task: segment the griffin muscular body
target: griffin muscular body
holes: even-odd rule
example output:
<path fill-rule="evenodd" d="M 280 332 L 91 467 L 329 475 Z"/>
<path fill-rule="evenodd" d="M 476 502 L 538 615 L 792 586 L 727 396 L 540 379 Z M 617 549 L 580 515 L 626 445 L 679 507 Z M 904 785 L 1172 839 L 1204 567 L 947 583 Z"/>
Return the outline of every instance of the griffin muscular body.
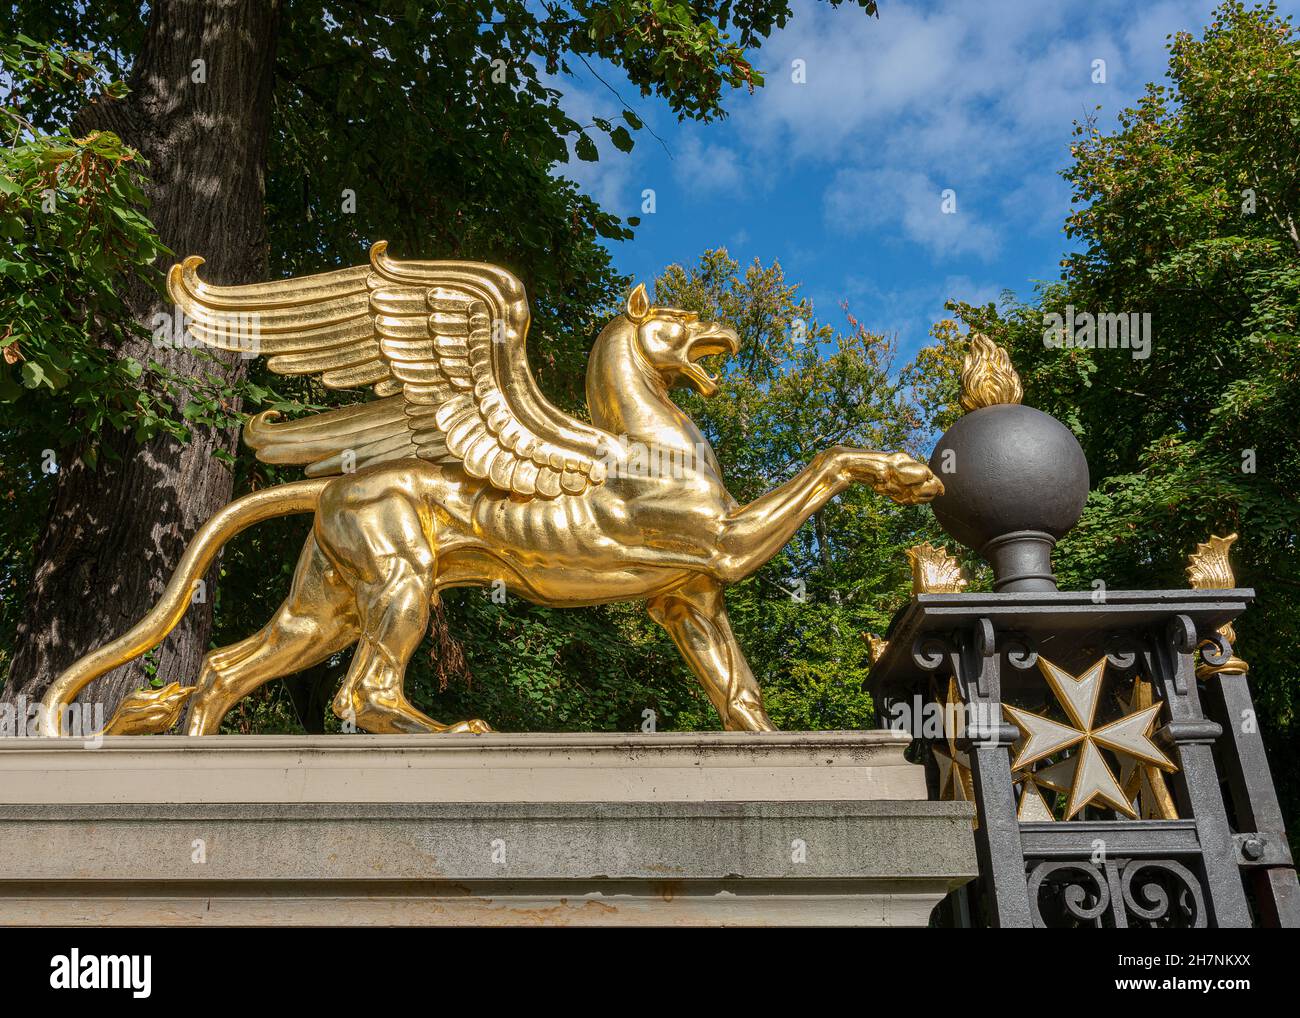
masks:
<path fill-rule="evenodd" d="M 531 377 L 524 351 L 529 312 L 521 283 L 504 270 L 476 262 L 393 262 L 378 243 L 367 267 L 244 287 L 211 287 L 198 279 L 196 258 L 172 269 L 169 288 L 197 338 L 223 346 L 225 317 L 256 315 L 258 341 L 273 371 L 317 374 L 334 389 L 373 385 L 377 400 L 280 424 L 267 412 L 250 421 L 244 436 L 265 462 L 306 464 L 308 475 L 331 475 L 253 493 L 232 503 L 199 530 L 159 603 L 132 631 L 77 662 L 53 684 L 42 706 L 42 731 L 59 735 L 61 711 L 90 680 L 158 644 L 182 616 L 193 583 L 232 534 L 270 516 L 315 511 L 315 521 L 286 600 L 262 631 L 208 655 L 197 685 L 129 696 L 105 730 L 110 733 L 167 730 L 190 697 L 189 733 L 213 734 L 232 705 L 262 684 L 357 645 L 350 669 L 334 700 L 334 711 L 370 732 L 488 731 L 480 720 L 443 725 L 418 711 L 403 695 L 405 665 L 427 630 L 432 602 L 445 587 L 501 584 L 525 599 L 558 607 L 639 599 L 673 638 L 729 729 L 770 730 L 761 693 L 727 621 L 722 590 L 770 561 L 812 514 L 852 483 L 863 483 L 903 504 L 929 501 L 943 490 L 928 468 L 907 456 L 836 447 L 823 452 L 790 481 L 743 507 L 726 492 L 715 455 L 694 424 L 670 401 L 669 389 L 685 383 L 710 396 L 717 385 L 697 362 L 706 356 L 737 352 L 736 333 L 683 311 L 650 307 L 641 286 L 601 333 L 591 354 L 586 384 L 591 425 L 563 414 L 544 400 Z M 653 449 L 666 469 L 636 469 L 633 449 Z"/>

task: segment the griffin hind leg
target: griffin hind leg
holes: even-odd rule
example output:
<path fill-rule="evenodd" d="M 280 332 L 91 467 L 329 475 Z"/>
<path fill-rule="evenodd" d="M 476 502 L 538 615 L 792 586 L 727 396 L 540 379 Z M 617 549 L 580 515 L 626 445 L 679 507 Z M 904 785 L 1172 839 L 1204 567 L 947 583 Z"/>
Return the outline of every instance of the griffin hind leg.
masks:
<path fill-rule="evenodd" d="M 431 612 L 432 578 L 400 559 L 393 561 L 381 580 L 359 587 L 357 597 L 363 631 L 347 677 L 332 706 L 339 718 L 373 734 L 465 732 L 480 733 L 492 731 L 485 722 L 475 719 L 446 725 L 420 712 L 405 696 L 403 687 L 406 664 L 427 631 Z"/>
<path fill-rule="evenodd" d="M 232 645 L 208 653 L 191 704 L 187 730 L 190 735 L 214 734 L 233 705 L 268 681 L 310 667 L 355 642 L 360 633 L 352 591 L 321 552 L 313 536 L 308 538 L 300 558 L 289 596 L 261 631 Z"/>

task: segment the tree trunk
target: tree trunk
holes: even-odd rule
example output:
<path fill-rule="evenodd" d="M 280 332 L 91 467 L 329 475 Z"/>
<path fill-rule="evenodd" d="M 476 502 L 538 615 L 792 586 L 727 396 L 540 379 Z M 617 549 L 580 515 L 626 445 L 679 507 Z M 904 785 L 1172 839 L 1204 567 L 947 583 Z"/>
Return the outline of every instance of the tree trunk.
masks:
<path fill-rule="evenodd" d="M 270 119 L 273 66 L 280 5 L 276 0 L 162 0 L 153 4 L 147 36 L 131 72 L 131 94 L 121 102 L 98 102 L 84 109 L 73 124 L 78 134 L 98 129 L 114 131 L 148 160 L 149 216 L 176 258 L 198 253 L 205 258 L 204 278 L 220 284 L 265 279 L 267 259 L 264 211 L 264 175 Z M 57 674 L 82 655 L 127 630 L 153 605 L 196 529 L 231 498 L 232 476 L 213 453 L 236 448 L 237 434 L 193 426 L 188 444 L 161 436 L 141 446 L 129 435 L 103 434 L 93 468 L 75 450 L 62 454 L 49 516 L 36 548 L 29 602 L 17 638 L 6 698 L 38 698 Z M 206 578 L 206 594 L 158 650 L 93 682 L 80 699 L 103 705 L 107 717 L 125 693 L 142 685 L 154 665 L 160 679 L 193 683 L 209 643 L 216 567 Z M 142 338 L 121 351 L 146 364 L 152 359 L 183 378 L 206 372 L 233 382 L 243 377 L 247 364 L 238 354 L 191 350 L 183 344 L 159 347 Z M 172 314 L 172 308 L 147 286 L 133 284 L 127 295 L 134 314 L 151 332 L 157 313 Z"/>

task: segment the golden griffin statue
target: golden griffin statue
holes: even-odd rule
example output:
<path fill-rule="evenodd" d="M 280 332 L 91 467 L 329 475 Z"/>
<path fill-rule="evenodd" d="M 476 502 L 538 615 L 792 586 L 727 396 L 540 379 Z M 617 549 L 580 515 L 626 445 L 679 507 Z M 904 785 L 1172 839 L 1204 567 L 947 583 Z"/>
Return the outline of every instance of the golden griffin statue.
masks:
<path fill-rule="evenodd" d="M 196 582 L 231 536 L 260 521 L 288 514 L 315 513 L 287 598 L 259 633 L 208 654 L 196 684 L 130 694 L 104 730 L 110 734 L 166 731 L 189 703 L 188 734 L 214 734 L 230 707 L 264 683 L 313 665 L 356 644 L 351 666 L 332 703 L 336 713 L 369 733 L 489 731 L 481 720 L 442 724 L 417 710 L 403 693 L 405 666 L 426 632 L 434 599 L 447 587 L 499 585 L 533 602 L 557 607 L 639 600 L 672 637 L 729 730 L 771 730 L 761 692 L 728 623 L 722 588 L 754 573 L 780 550 L 810 516 L 849 485 L 861 482 L 903 504 L 926 502 L 943 490 L 928 468 L 908 456 L 840 447 L 826 449 L 790 481 L 744 506 L 727 492 L 715 454 L 695 425 L 670 399 L 670 389 L 687 384 L 708 397 L 718 386 L 698 361 L 739 349 L 735 331 L 685 311 L 650 306 L 643 285 L 631 291 L 624 311 L 602 330 L 590 355 L 585 390 L 591 423 L 569 416 L 546 401 L 530 372 L 525 350 L 530 314 L 523 284 L 504 268 L 469 261 L 394 261 L 380 242 L 365 265 L 302 278 L 223 288 L 200 280 L 198 256 L 171 268 L 167 286 L 195 338 L 233 350 L 249 340 L 231 319 L 252 320 L 256 349 L 280 375 L 317 375 L 329 389 L 373 388 L 373 400 L 286 422 L 265 411 L 248 421 L 243 437 L 265 463 L 302 464 L 308 479 L 253 492 L 233 501 L 199 529 L 157 605 L 128 633 L 84 657 L 56 679 L 41 705 L 41 732 L 60 735 L 64 710 L 90 681 L 156 646 L 181 619 Z"/>

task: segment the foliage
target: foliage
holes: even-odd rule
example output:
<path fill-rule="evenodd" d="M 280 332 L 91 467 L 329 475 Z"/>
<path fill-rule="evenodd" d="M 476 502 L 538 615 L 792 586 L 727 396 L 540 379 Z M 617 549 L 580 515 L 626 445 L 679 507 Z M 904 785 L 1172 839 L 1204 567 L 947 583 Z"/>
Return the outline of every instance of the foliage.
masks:
<path fill-rule="evenodd" d="M 65 128 L 46 134 L 29 119 L 48 94 L 83 95 L 90 102 L 123 97 L 126 87 L 119 81 L 108 81 L 89 54 L 41 45 L 21 34 L 0 46 L 0 62 L 11 87 L 0 109 L 0 125 L 7 143 L 0 154 L 0 231 L 9 246 L 0 263 L 0 344 L 4 351 L 0 372 L 0 402 L 6 403 L 7 444 L 59 450 L 108 428 L 132 431 L 141 442 L 162 431 L 184 441 L 188 422 L 205 418 L 234 425 L 220 404 L 231 396 L 216 378 L 177 378 L 158 365 L 121 352 L 128 339 L 146 336 L 121 296 L 131 278 L 158 284 L 154 261 L 165 254 L 146 215 L 140 174 L 147 171 L 137 154 L 112 133 L 96 131 L 78 138 Z"/>
<path fill-rule="evenodd" d="M 43 130 L 32 119 L 53 96 L 74 97 L 81 102 L 124 95 L 123 83 L 109 80 L 89 54 L 42 44 L 20 35 L 0 40 L 0 73 L 8 85 L 0 106 L 0 236 L 5 241 L 0 266 L 0 484 L 5 511 L 0 522 L 0 629 L 10 634 L 23 603 L 33 544 L 50 475 L 68 447 L 80 446 L 88 462 L 95 462 L 97 437 L 106 429 L 131 431 L 140 442 L 162 431 L 184 441 L 191 420 L 235 421 L 223 410 L 228 394 L 216 379 L 178 378 L 154 362 L 122 351 L 128 340 L 145 337 L 122 296 L 132 279 L 155 285 L 154 260 L 165 253 L 145 215 L 138 156 L 113 133 L 95 132 L 76 137 L 69 129 Z"/>

